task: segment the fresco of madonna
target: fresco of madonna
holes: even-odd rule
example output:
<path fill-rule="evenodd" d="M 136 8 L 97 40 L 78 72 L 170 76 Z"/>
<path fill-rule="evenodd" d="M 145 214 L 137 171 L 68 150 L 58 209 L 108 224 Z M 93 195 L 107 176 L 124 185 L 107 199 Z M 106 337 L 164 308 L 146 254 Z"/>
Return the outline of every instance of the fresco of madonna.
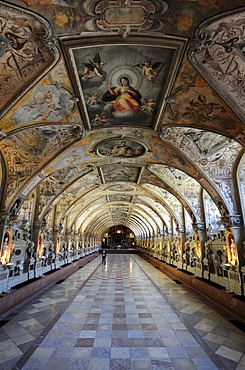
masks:
<path fill-rule="evenodd" d="M 107 126 L 122 125 L 149 127 L 154 128 L 157 117 L 173 68 L 173 60 L 176 60 L 175 55 L 176 50 L 173 48 L 137 44 L 117 45 L 105 45 L 88 46 L 73 48 L 72 51 L 73 64 L 75 67 L 75 78 L 78 83 L 83 107 L 87 112 L 85 120 L 88 120 L 88 128 L 109 127 Z"/>

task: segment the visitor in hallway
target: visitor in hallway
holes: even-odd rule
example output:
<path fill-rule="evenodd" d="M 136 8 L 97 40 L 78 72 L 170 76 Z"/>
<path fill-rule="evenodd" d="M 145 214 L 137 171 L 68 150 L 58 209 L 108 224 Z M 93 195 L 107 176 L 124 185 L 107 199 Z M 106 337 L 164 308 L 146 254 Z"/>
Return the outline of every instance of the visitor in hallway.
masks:
<path fill-rule="evenodd" d="M 106 265 L 106 252 L 104 249 L 102 252 L 102 264 L 105 265 Z"/>

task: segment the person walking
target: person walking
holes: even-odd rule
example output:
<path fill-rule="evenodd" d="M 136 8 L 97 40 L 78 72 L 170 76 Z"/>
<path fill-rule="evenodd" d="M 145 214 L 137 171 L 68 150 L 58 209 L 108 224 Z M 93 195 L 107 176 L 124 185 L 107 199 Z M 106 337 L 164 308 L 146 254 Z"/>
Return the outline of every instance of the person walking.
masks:
<path fill-rule="evenodd" d="M 106 265 L 106 252 L 104 249 L 102 252 L 102 264 L 105 265 Z"/>

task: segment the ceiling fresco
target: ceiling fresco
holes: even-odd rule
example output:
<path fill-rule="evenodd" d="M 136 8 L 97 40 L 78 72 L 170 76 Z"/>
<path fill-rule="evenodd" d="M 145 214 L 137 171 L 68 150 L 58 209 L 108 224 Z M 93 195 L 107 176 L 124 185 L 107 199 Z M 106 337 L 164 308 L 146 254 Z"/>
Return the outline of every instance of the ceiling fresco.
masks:
<path fill-rule="evenodd" d="M 112 37 L 107 36 L 92 38 L 83 37 L 74 39 L 61 38 L 61 44 L 65 55 L 68 68 L 74 83 L 74 90 L 78 100 L 86 128 L 93 128 L 120 125 L 148 127 L 155 128 L 159 122 L 165 103 L 165 99 L 169 94 L 173 79 L 186 43 L 185 39 L 169 37 L 157 37 L 137 34 L 137 37 L 128 36 L 125 44 L 119 45 L 116 36 Z"/>
<path fill-rule="evenodd" d="M 0 1 L 0 145 L 1 157 L 0 180 L 1 184 L 0 213 L 13 215 L 17 208 L 21 215 L 35 214 L 35 221 L 48 225 L 53 222 L 57 227 L 75 229 L 83 234 L 90 233 L 103 234 L 111 226 L 123 224 L 136 233 L 145 235 L 162 233 L 172 229 L 174 233 L 185 224 L 189 233 L 192 225 L 206 218 L 213 228 L 221 227 L 220 221 L 224 216 L 239 215 L 245 220 L 245 153 L 244 60 L 245 56 L 244 29 L 245 1 L 175 0 L 171 1 L 149 0 L 84 0 L 30 0 Z M 203 200 L 206 206 L 203 213 Z"/>
<path fill-rule="evenodd" d="M 237 114 L 244 120 L 245 116 L 244 81 L 245 63 L 244 65 L 245 55 L 244 26 L 245 8 L 238 11 L 235 10 L 221 19 L 219 15 L 210 20 L 206 21 L 196 29 L 196 33 L 197 45 L 194 46 L 190 52 L 190 57 L 193 61 L 197 69 L 222 97 L 223 96 Z"/>
<path fill-rule="evenodd" d="M 1 1 L 0 7 L 1 11 L 0 21 L 1 25 L 0 44 L 1 42 L 0 55 L 1 60 L 0 69 L 0 117 L 18 100 L 20 96 L 27 92 L 27 89 L 45 74 L 58 60 L 58 50 L 54 45 L 50 46 L 50 40 L 52 36 L 52 31 L 48 22 L 37 15 L 26 10 L 11 6 Z"/>

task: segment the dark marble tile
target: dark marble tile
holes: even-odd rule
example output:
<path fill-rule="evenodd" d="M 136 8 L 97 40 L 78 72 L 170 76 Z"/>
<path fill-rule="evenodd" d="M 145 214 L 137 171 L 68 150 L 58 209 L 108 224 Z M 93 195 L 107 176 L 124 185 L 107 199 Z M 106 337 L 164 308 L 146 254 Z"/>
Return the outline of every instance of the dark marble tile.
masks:
<path fill-rule="evenodd" d="M 151 360 L 152 370 L 157 370 L 164 369 L 175 370 L 175 368 L 171 361 L 167 361 L 155 359 L 153 360 Z"/>
<path fill-rule="evenodd" d="M 113 314 L 113 317 L 116 318 L 126 318 L 126 313 L 117 312 Z"/>
<path fill-rule="evenodd" d="M 164 347 L 164 344 L 162 340 L 160 339 L 149 338 L 145 338 L 145 342 L 147 347 Z"/>
<path fill-rule="evenodd" d="M 114 347 L 129 347 L 129 339 L 127 338 L 112 338 L 111 342 L 111 346 Z"/>
<path fill-rule="evenodd" d="M 139 314 L 139 318 L 152 318 L 152 315 L 149 313 L 139 313 L 138 316 Z"/>
<path fill-rule="evenodd" d="M 111 359 L 110 361 L 110 365 L 109 370 L 131 370 L 131 364 L 130 360 L 126 359 Z"/>
<path fill-rule="evenodd" d="M 118 324 L 114 323 L 112 326 L 112 330 L 127 330 L 128 325 L 126 324 Z"/>
<path fill-rule="evenodd" d="M 76 347 L 93 347 L 94 342 L 94 338 L 80 338 L 78 339 L 77 340 L 75 346 Z"/>
<path fill-rule="evenodd" d="M 82 328 L 84 330 L 96 330 L 98 328 L 98 324 L 84 324 Z"/>
<path fill-rule="evenodd" d="M 87 317 L 90 318 L 99 318 L 100 317 L 100 313 L 88 313 Z"/>

